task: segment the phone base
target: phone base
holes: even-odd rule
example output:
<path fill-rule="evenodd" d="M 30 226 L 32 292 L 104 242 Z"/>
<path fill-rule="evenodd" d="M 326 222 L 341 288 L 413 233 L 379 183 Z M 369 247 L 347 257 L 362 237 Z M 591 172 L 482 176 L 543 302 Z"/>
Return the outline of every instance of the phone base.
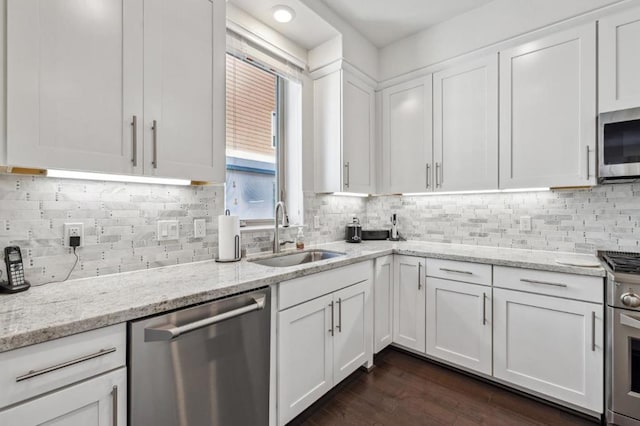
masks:
<path fill-rule="evenodd" d="M 1 282 L 0 283 L 0 293 L 16 293 L 20 292 L 25 291 L 30 288 L 31 285 L 27 282 L 25 280 L 25 283 L 21 285 L 13 286 L 9 285 L 7 281 L 3 281 Z"/>

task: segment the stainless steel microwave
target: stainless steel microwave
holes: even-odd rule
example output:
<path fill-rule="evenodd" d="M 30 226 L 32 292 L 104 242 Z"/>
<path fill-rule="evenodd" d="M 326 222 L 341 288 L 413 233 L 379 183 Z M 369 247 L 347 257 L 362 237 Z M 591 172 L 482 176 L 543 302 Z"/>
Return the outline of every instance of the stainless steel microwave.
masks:
<path fill-rule="evenodd" d="M 599 178 L 603 180 L 628 179 L 640 179 L 640 108 L 629 109 L 604 113 L 600 114 L 599 121 Z"/>

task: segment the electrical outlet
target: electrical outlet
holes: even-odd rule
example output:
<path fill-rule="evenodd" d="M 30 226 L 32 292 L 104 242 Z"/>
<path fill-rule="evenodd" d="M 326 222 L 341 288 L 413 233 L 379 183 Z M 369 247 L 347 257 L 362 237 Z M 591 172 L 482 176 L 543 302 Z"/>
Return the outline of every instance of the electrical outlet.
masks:
<path fill-rule="evenodd" d="M 204 219 L 194 219 L 194 237 L 197 238 L 204 238 L 206 235 L 206 220 Z"/>
<path fill-rule="evenodd" d="M 314 216 L 314 229 L 319 229 L 321 226 L 320 220 L 320 216 Z"/>
<path fill-rule="evenodd" d="M 177 220 L 159 220 L 157 223 L 157 241 L 164 241 L 179 240 L 179 224 Z"/>
<path fill-rule="evenodd" d="M 525 232 L 530 232 L 532 229 L 532 221 L 530 216 L 521 216 L 520 219 L 520 231 Z"/>
<path fill-rule="evenodd" d="M 84 223 L 64 223 L 64 247 L 71 247 L 70 242 L 70 237 L 74 236 L 80 237 L 80 243 L 78 247 L 84 246 Z"/>

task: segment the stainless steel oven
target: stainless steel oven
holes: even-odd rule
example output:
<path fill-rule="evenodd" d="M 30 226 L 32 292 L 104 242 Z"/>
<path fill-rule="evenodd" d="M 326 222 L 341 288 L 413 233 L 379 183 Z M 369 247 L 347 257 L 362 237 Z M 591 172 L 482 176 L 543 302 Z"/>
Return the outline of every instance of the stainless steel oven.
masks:
<path fill-rule="evenodd" d="M 607 252 L 601 255 L 607 266 L 607 324 L 606 381 L 607 411 L 606 415 L 608 423 L 623 426 L 640 426 L 640 254 Z"/>
<path fill-rule="evenodd" d="M 640 179 L 640 108 L 634 108 L 625 110 L 611 112 L 600 114 L 599 121 L 599 178 L 603 180 L 626 179 Z"/>

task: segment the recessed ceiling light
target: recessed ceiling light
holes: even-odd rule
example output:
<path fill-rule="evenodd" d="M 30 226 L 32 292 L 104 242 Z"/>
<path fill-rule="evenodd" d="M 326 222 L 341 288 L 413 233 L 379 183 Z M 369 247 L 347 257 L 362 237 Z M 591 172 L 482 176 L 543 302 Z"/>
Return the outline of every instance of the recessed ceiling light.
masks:
<path fill-rule="evenodd" d="M 273 8 L 273 16 L 276 21 L 282 23 L 287 23 L 291 21 L 295 17 L 295 13 L 293 9 L 287 6 L 283 5 L 278 5 Z"/>

